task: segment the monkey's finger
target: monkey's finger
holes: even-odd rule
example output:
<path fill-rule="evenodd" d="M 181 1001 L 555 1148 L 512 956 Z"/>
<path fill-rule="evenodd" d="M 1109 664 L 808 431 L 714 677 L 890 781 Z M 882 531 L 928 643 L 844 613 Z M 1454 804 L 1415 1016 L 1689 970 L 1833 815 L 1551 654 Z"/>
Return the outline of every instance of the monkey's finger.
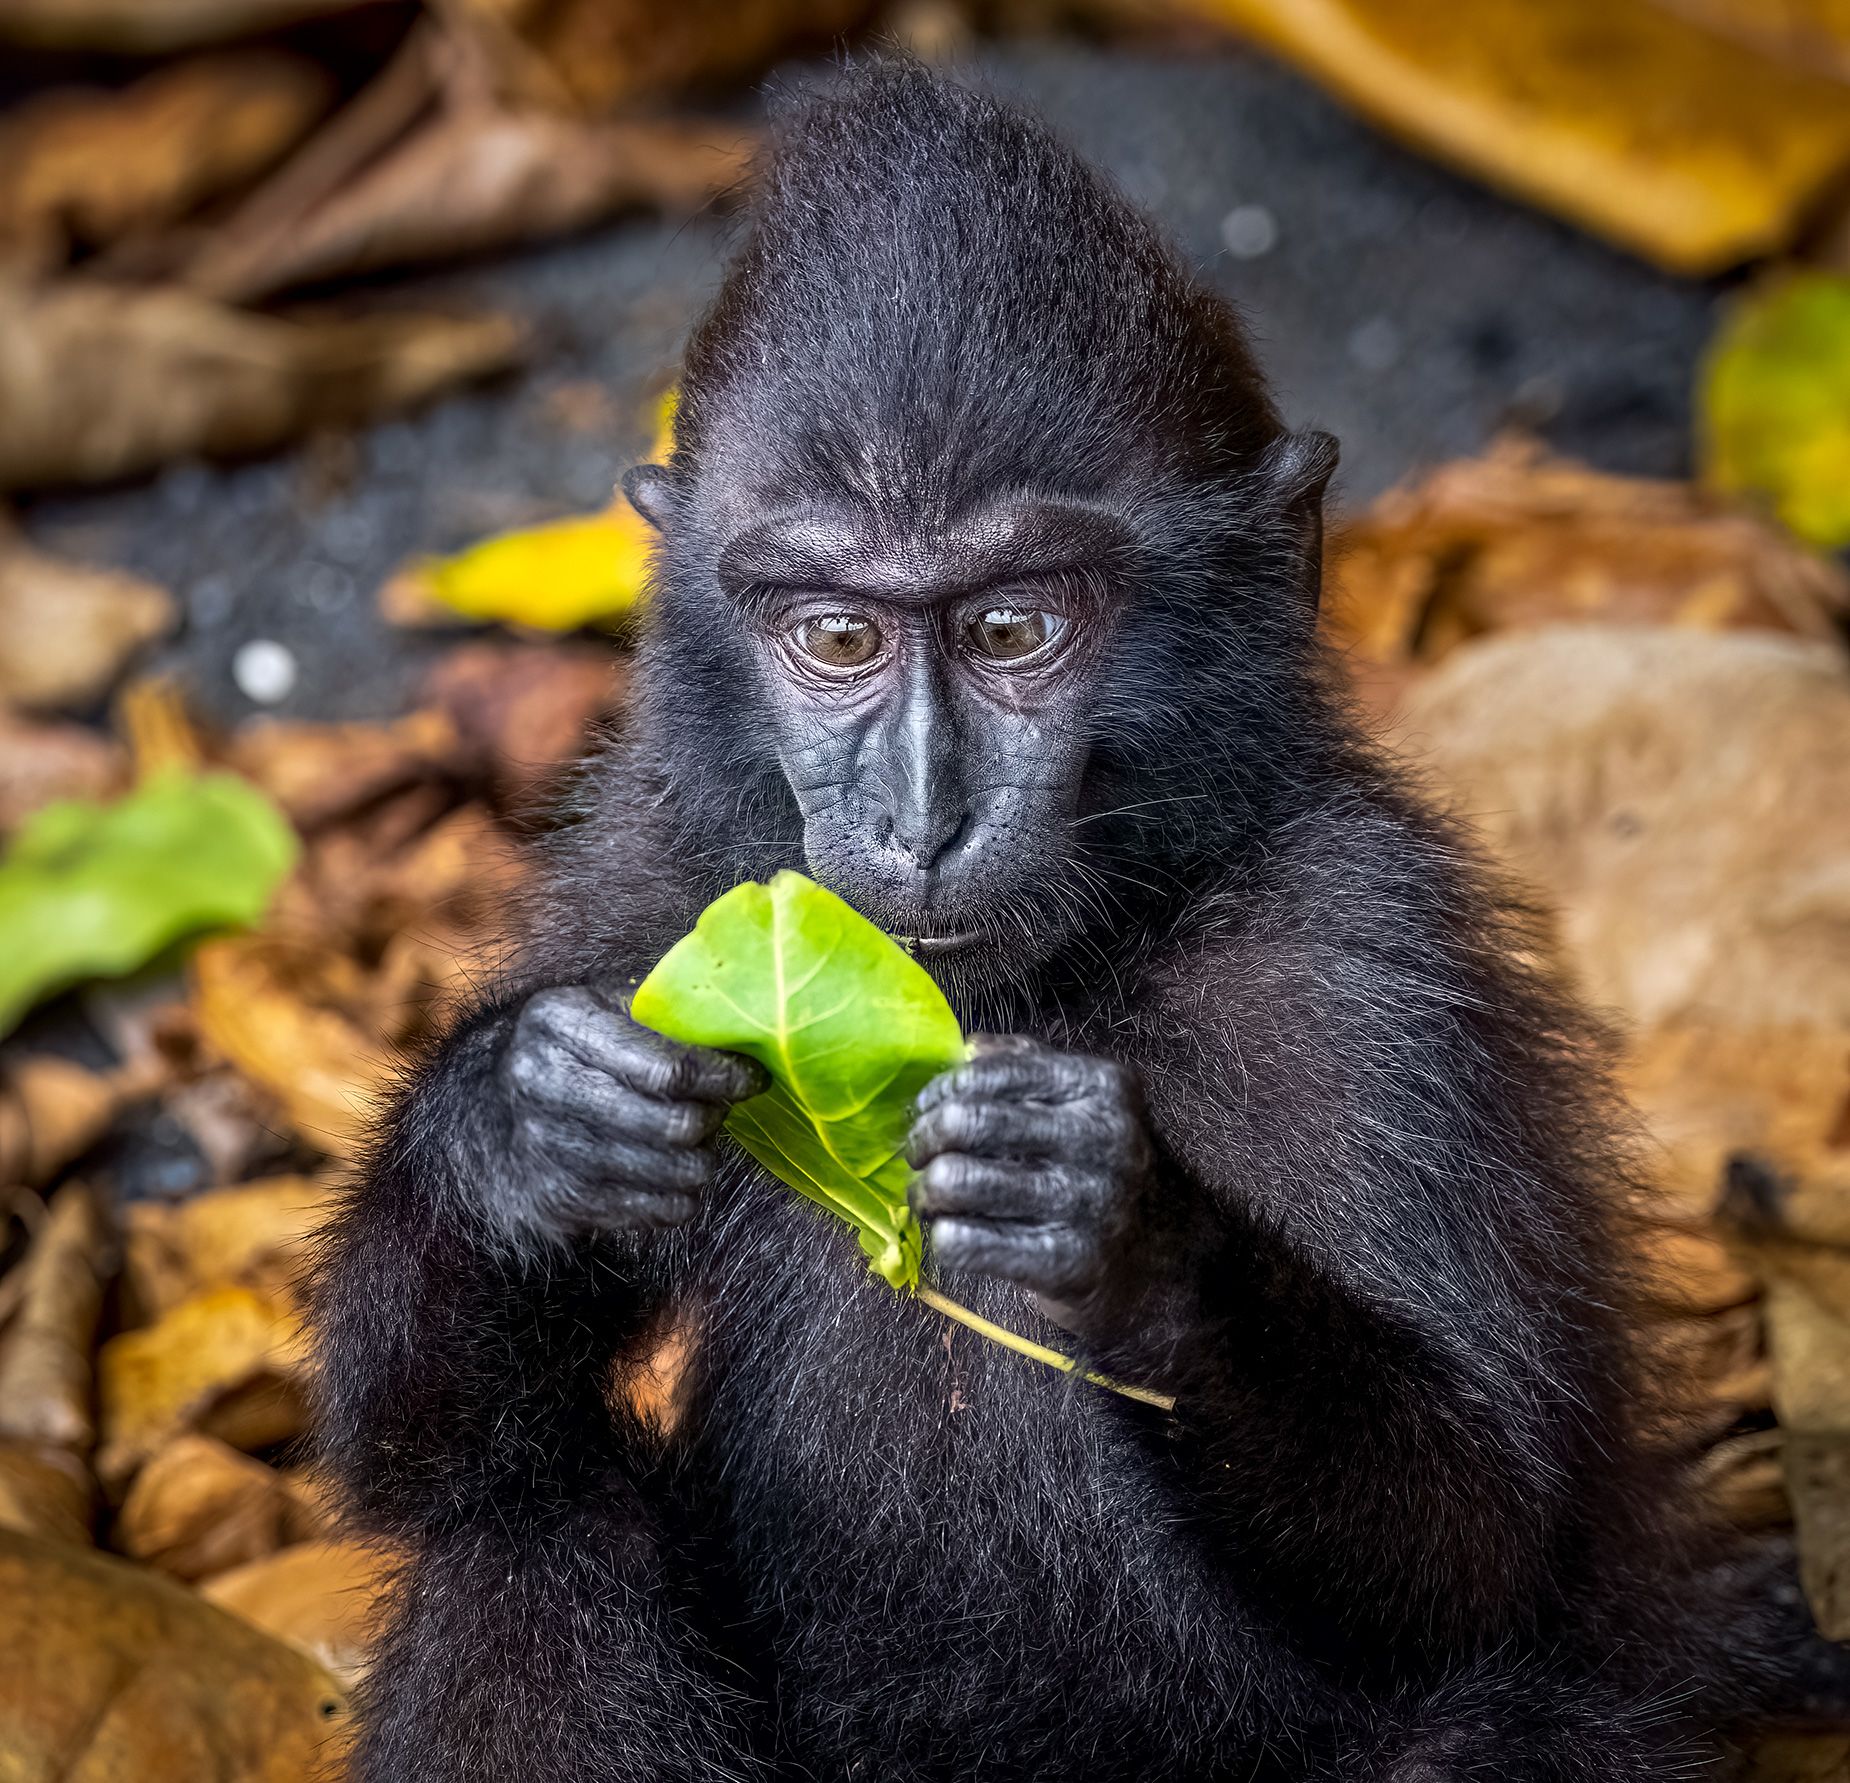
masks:
<path fill-rule="evenodd" d="M 700 1200 L 694 1194 L 629 1187 L 589 1186 L 573 1178 L 560 1177 L 550 1187 L 548 1214 L 553 1224 L 571 1234 L 587 1237 L 601 1231 L 669 1228 L 685 1224 L 699 1210 Z"/>
<path fill-rule="evenodd" d="M 939 1220 L 947 1216 L 977 1216 L 991 1222 L 1064 1223 L 1086 1216 L 1099 1200 L 1097 1186 L 1077 1173 L 948 1153 L 934 1158 L 913 1180 L 908 1193 L 914 1210 L 921 1220 Z"/>
<path fill-rule="evenodd" d="M 1001 1225 L 973 1218 L 950 1218 L 937 1220 L 931 1229 L 932 1250 L 939 1263 L 947 1269 L 979 1272 L 1012 1281 L 1035 1292 L 1057 1298 L 1080 1295 L 1090 1286 L 1094 1268 L 1093 1249 L 1078 1232 L 1058 1225 L 1029 1226 Z"/>
<path fill-rule="evenodd" d="M 1129 1074 L 1111 1061 L 1058 1052 L 1032 1042 L 980 1051 L 972 1059 L 930 1081 L 920 1093 L 916 1106 L 921 1115 L 945 1100 L 1004 1098 L 1059 1103 L 1116 1089 Z"/>
<path fill-rule="evenodd" d="M 715 1160 L 708 1147 L 658 1147 L 637 1140 L 596 1133 L 578 1120 L 537 1112 L 524 1117 L 517 1132 L 528 1150 L 584 1184 L 625 1187 L 645 1192 L 697 1194 L 711 1181 Z"/>
<path fill-rule="evenodd" d="M 616 1078 L 642 1093 L 667 1099 L 705 1101 L 729 1105 L 760 1092 L 769 1080 L 762 1067 L 742 1055 L 675 1043 L 634 1022 L 624 1010 L 607 1008 L 592 992 L 581 987 L 566 987 L 539 995 L 527 1006 L 547 1037 L 561 1045 L 581 1063 Z"/>
<path fill-rule="evenodd" d="M 580 1063 L 562 1050 L 547 1049 L 519 1057 L 509 1068 L 527 1106 L 580 1122 L 594 1139 L 608 1137 L 666 1149 L 700 1145 L 710 1138 L 725 1119 L 726 1107 L 716 1102 L 660 1099 L 635 1090 L 599 1070 Z"/>
<path fill-rule="evenodd" d="M 1098 1160 L 1109 1164 L 1120 1150 L 1108 1111 L 1085 1103 L 1054 1106 L 1037 1100 L 1020 1101 L 956 1097 L 938 1099 L 913 1123 L 906 1149 L 907 1161 L 920 1170 L 939 1154 L 963 1152 L 994 1158 Z"/>

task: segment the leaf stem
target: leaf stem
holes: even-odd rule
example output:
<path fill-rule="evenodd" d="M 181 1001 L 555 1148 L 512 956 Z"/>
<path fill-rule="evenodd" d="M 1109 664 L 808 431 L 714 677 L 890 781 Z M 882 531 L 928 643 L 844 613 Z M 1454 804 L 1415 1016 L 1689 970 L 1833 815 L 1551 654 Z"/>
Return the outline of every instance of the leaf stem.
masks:
<path fill-rule="evenodd" d="M 917 1298 L 937 1311 L 1016 1353 L 1068 1373 L 1077 1372 L 1079 1365 L 1074 1359 L 1048 1347 L 1036 1343 L 984 1318 L 957 1302 L 920 1283 L 913 1290 Z M 1082 1376 L 1087 1382 L 1165 1411 L 1174 1411 L 1175 1396 L 1121 1383 L 1101 1374 L 1087 1371 Z"/>

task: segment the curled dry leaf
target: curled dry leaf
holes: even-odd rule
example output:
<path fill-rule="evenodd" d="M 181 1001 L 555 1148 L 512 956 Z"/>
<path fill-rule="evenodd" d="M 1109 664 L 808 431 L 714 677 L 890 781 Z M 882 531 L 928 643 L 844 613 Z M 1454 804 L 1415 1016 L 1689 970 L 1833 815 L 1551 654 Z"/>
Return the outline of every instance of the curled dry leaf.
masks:
<path fill-rule="evenodd" d="M 100 1198 L 84 1183 L 68 1183 L 51 1199 L 49 1217 L 23 1263 L 23 1290 L 18 1310 L 0 1340 L 0 1437 L 87 1453 L 95 1435 L 92 1413 L 92 1354 L 105 1282 L 113 1272 L 113 1240 Z"/>
<path fill-rule="evenodd" d="M 212 1579 L 203 1586 L 204 1598 L 313 1657 L 341 1681 L 351 1684 L 363 1671 L 376 1631 L 390 1565 L 380 1550 L 349 1541 L 320 1540 L 288 1548 Z"/>
<path fill-rule="evenodd" d="M 1722 1019 L 1748 1027 L 1850 1028 L 1850 676 L 1838 648 L 1773 635 L 1572 627 L 1486 638 L 1452 654 L 1411 692 L 1404 741 L 1525 883 L 1539 886 L 1560 912 L 1561 942 L 1595 1005 L 1618 1008 L 1637 1027 Z"/>
<path fill-rule="evenodd" d="M 1840 1734 L 1779 1733 L 1757 1741 L 1744 1774 L 1744 1783 L 1850 1783 L 1850 1738 Z"/>
<path fill-rule="evenodd" d="M 1734 39 L 1757 52 L 1805 70 L 1828 72 L 1840 80 L 1850 80 L 1850 4 L 1843 0 L 1707 0 L 1655 0 L 1660 5 L 1717 34 Z"/>
<path fill-rule="evenodd" d="M 1383 126 L 1499 186 L 1596 230 L 1675 271 L 1702 274 L 1766 254 L 1791 240 L 1810 207 L 1850 160 L 1850 111 L 1836 82 L 1817 73 L 1762 59 L 1643 0 L 1484 0 L 1470 8 L 1434 6 L 1427 0 L 1189 0 L 1196 12 L 1252 32 Z"/>
<path fill-rule="evenodd" d="M 135 1322 L 154 1322 L 200 1292 L 222 1287 L 248 1288 L 279 1305 L 292 1305 L 310 1239 L 331 1210 L 337 1191 L 330 1182 L 290 1175 L 211 1190 L 176 1203 L 133 1202 L 123 1211 L 123 1282 L 126 1317 Z"/>
<path fill-rule="evenodd" d="M 1334 639 L 1363 664 L 1437 660 L 1461 643 L 1484 633 L 1579 621 L 1664 624 L 1700 630 L 1773 629 L 1826 640 L 1850 610 L 1850 574 L 1795 544 L 1784 532 L 1679 482 L 1614 476 L 1551 455 L 1532 441 L 1508 435 L 1481 458 L 1456 461 L 1389 492 L 1342 532 L 1334 546 L 1324 613 Z"/>
<path fill-rule="evenodd" d="M 321 1665 L 150 1571 L 70 1546 L 0 1532 L 0 1600 L 8 1607 L 8 1664 L 0 1670 L 0 1744 L 11 1783 L 198 1783 L 209 1778 L 248 1783 L 335 1783 L 348 1733 L 343 1692 Z"/>
<path fill-rule="evenodd" d="M 266 171 L 303 136 L 332 100 L 332 82 L 318 66 L 304 58 L 267 50 L 204 55 L 160 69 L 117 93 L 56 88 L 0 117 L 0 253 L 26 252 L 42 259 L 62 259 L 69 241 L 97 247 L 127 235 L 157 230 L 213 196 L 241 188 Z"/>
<path fill-rule="evenodd" d="M 173 629 L 179 618 L 173 597 L 155 584 L 123 572 L 74 562 L 35 549 L 11 529 L 0 526 L 0 699 L 14 706 L 43 710 L 90 707 L 110 688 L 136 652 Z M 12 413 L 6 394 L 8 345 L 0 332 L 0 413 L 8 417 L 9 427 L 0 429 L 0 463 L 5 460 Z"/>
<path fill-rule="evenodd" d="M 305 1424 L 300 1375 L 304 1360 L 303 1337 L 296 1315 L 251 1289 L 229 1286 L 191 1297 L 148 1326 L 119 1334 L 102 1346 L 97 1367 L 103 1443 L 96 1466 L 105 1489 L 118 1494 L 148 1458 L 185 1432 L 213 1435 L 237 1448 L 255 1450 L 299 1436 Z"/>
<path fill-rule="evenodd" d="M 126 779 L 127 758 L 118 742 L 84 725 L 35 720 L 0 707 L 0 837 L 17 826 L 26 817 L 54 799 L 69 798 L 99 799 L 121 791 Z"/>
<path fill-rule="evenodd" d="M 1621 1077 L 1629 1100 L 1644 1118 L 1652 1143 L 1652 1178 L 1660 1214 L 1692 1231 L 1707 1231 L 1730 1157 L 1747 1150 L 1808 1159 L 1830 1144 L 1850 1105 L 1850 1034 L 1830 1027 L 1755 1026 L 1730 1020 L 1722 1011 L 1710 1020 L 1662 1024 L 1637 1035 L 1628 1048 Z"/>
<path fill-rule="evenodd" d="M 0 1530 L 83 1545 L 91 1540 L 94 1483 L 84 1460 L 70 1450 L 54 1445 L 0 1440 Z"/>
<path fill-rule="evenodd" d="M 603 648 L 571 645 L 471 642 L 452 649 L 432 669 L 423 683 L 423 697 L 451 717 L 474 768 L 502 798 L 518 799 L 581 751 L 596 720 L 620 705 L 628 678 L 628 663 Z"/>
<path fill-rule="evenodd" d="M 158 54 L 265 33 L 300 21 L 353 9 L 363 0 L 161 0 L 151 5 L 148 0 L 0 0 L 0 40 L 67 50 L 94 50 L 143 55 Z"/>
<path fill-rule="evenodd" d="M 264 720 L 242 726 L 229 747 L 229 763 L 271 795 L 300 829 L 309 832 L 382 797 L 428 779 L 456 773 L 462 744 L 453 721 L 442 711 L 424 709 L 388 723 L 320 724 Z"/>
<path fill-rule="evenodd" d="M 504 369 L 518 356 L 520 330 L 508 318 L 386 314 L 354 319 L 290 320 L 240 313 L 179 289 L 136 290 L 71 279 L 43 287 L 0 283 L 0 441 L 0 489 L 120 478 L 143 472 L 179 456 L 259 453 L 318 429 L 347 425 L 420 402 L 460 382 Z"/>
<path fill-rule="evenodd" d="M 747 152 L 747 142 L 732 126 L 676 120 L 579 121 L 541 112 L 513 112 L 467 104 L 446 110 L 417 128 L 385 155 L 300 211 L 292 211 L 262 191 L 253 196 L 247 219 L 236 216 L 213 234 L 182 276 L 191 287 L 214 296 L 245 302 L 297 286 L 461 255 L 486 253 L 583 229 L 620 211 L 643 206 L 690 212 L 740 177 Z"/>
<path fill-rule="evenodd" d="M 70 1061 L 48 1054 L 25 1054 L 0 1069 L 0 1182 L 42 1186 L 104 1134 L 114 1117 L 130 1103 L 147 1097 L 165 1081 L 165 1067 L 157 1057 L 141 1057 L 111 1072 L 94 1073 Z"/>
<path fill-rule="evenodd" d="M 287 1481 L 277 1471 L 214 1438 L 187 1433 L 175 1439 L 146 1462 L 129 1490 L 113 1528 L 113 1544 L 123 1553 L 181 1579 L 195 1580 L 261 1559 L 284 1546 L 296 1514 L 296 1501 Z"/>
<path fill-rule="evenodd" d="M 724 86 L 756 73 L 785 51 L 804 41 L 821 47 L 854 27 L 872 10 L 868 0 L 689 0 L 670 10 L 646 0 L 461 0 L 450 12 L 458 26 L 473 28 L 506 93 L 532 102 L 602 112 L 621 104 L 698 87 Z"/>
<path fill-rule="evenodd" d="M 286 945 L 266 936 L 211 941 L 196 951 L 191 962 L 194 1007 L 202 1034 L 235 1067 L 278 1099 L 302 1141 L 336 1157 L 353 1156 L 369 1133 L 379 1094 L 392 1079 L 393 1062 L 367 1024 L 355 1015 L 367 1007 L 366 979 L 352 959 L 325 947 Z"/>

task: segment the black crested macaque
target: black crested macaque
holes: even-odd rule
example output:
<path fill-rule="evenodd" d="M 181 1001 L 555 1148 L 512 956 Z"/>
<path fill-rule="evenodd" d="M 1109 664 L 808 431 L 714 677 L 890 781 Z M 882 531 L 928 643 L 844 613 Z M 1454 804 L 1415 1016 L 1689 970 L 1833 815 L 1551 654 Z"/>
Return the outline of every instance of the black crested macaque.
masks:
<path fill-rule="evenodd" d="M 324 1437 L 358 1518 L 407 1556 L 395 1617 L 369 1681 L 358 1775 L 369 1783 L 1218 1778 L 1240 1783 L 1617 1783 L 1705 1774 L 1701 1619 L 1683 1609 L 1682 1488 L 1648 1443 L 1651 1404 L 1624 1317 L 1616 1221 L 1630 1181 L 1583 1020 L 1524 962 L 1523 937 L 1462 846 L 1352 730 L 1314 633 L 1329 439 L 1285 432 L 1232 314 L 1102 178 L 1015 109 L 906 65 L 873 65 L 783 112 L 738 255 L 687 351 L 673 460 L 627 482 L 661 539 L 628 726 L 587 769 L 514 967 L 414 1074 L 328 1243 L 319 1289 Z M 1178 1400 L 1172 1417 L 996 1348 L 870 1276 L 851 1235 L 761 1173 L 716 1133 L 728 1105 L 760 1087 L 755 1065 L 662 1042 L 629 1022 L 625 991 L 732 884 L 800 867 L 917 949 L 972 1031 L 998 1036 L 923 1096 L 911 1145 L 930 1270 L 977 1310 Z M 639 1415 L 634 1381 L 670 1330 L 686 1355 L 672 1417 Z"/>

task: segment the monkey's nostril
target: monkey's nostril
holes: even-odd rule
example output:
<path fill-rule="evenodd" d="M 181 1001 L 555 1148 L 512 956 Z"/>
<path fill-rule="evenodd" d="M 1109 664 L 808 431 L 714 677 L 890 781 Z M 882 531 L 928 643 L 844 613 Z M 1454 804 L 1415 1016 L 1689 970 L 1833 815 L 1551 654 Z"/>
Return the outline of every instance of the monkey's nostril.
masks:
<path fill-rule="evenodd" d="M 888 827 L 891 846 L 909 859 L 917 870 L 925 871 L 936 865 L 964 836 L 970 821 L 968 812 L 922 815 L 910 821 L 893 820 Z"/>

